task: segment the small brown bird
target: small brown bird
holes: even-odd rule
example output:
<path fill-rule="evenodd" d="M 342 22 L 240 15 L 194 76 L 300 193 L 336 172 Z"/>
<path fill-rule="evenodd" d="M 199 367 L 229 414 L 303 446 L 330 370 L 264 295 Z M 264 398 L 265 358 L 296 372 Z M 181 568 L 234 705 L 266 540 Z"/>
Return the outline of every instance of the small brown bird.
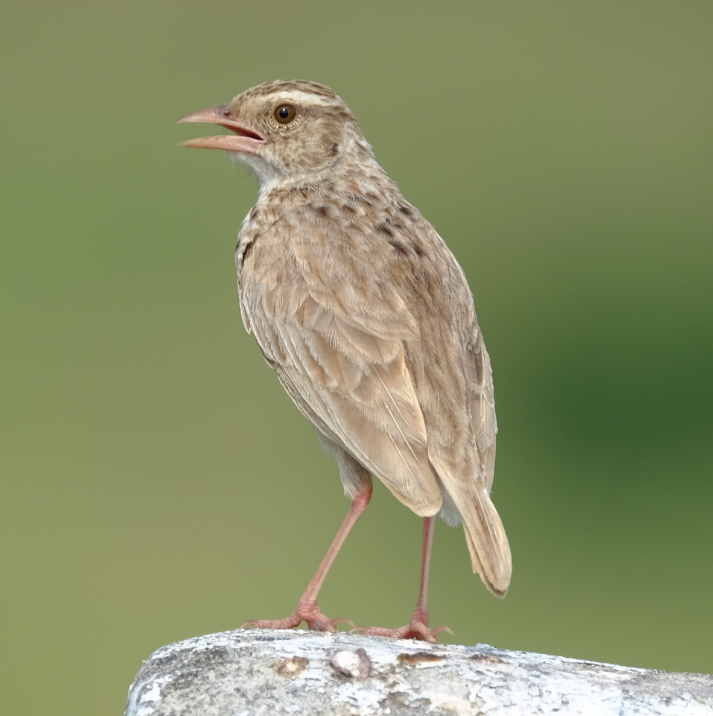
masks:
<path fill-rule="evenodd" d="M 286 619 L 251 621 L 249 627 L 292 628 L 304 620 L 310 629 L 333 632 L 346 618 L 329 619 L 320 612 L 317 595 L 341 546 L 372 497 L 371 475 L 379 478 L 400 501 L 424 519 L 421 583 L 417 606 L 408 625 L 397 629 L 359 627 L 360 633 L 435 641 L 438 633 L 448 627 L 430 628 L 427 604 L 428 579 L 436 514 L 453 527 L 462 521 L 474 569 L 492 593 L 503 598 L 511 581 L 511 553 L 502 522 L 491 500 L 497 431 L 491 367 L 464 272 L 433 226 L 410 204 L 378 163 L 348 105 L 327 86 L 310 81 L 274 81 L 251 88 L 224 105 L 189 114 L 179 122 L 210 122 L 233 133 L 187 141 L 184 146 L 225 150 L 252 170 L 259 181 L 259 199 L 240 227 L 236 256 L 240 305 L 246 330 L 254 334 L 264 358 L 300 411 L 314 425 L 324 449 L 336 459 L 346 495 L 353 501 L 348 515 L 293 614 Z"/>

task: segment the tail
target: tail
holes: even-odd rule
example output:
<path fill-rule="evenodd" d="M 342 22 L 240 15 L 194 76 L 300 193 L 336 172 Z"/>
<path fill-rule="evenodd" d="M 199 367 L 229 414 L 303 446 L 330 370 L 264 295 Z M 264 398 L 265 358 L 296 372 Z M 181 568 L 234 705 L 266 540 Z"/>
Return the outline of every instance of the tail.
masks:
<path fill-rule="evenodd" d="M 472 562 L 474 572 L 478 573 L 486 587 L 496 596 L 502 598 L 506 595 L 510 583 L 512 571 L 512 558 L 508 540 L 502 522 L 485 485 L 481 480 L 476 480 L 471 483 L 466 499 L 456 499 L 456 503 L 462 517 L 466 539 Z"/>

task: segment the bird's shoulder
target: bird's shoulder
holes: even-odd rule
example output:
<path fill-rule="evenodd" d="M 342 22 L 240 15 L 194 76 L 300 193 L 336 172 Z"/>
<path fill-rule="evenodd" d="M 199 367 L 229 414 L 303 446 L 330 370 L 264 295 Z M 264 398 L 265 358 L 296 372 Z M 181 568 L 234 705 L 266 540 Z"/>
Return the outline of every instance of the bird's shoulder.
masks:
<path fill-rule="evenodd" d="M 452 318 L 469 320 L 472 312 L 472 299 L 464 273 L 445 243 L 422 214 L 391 185 L 378 187 L 349 182 L 310 191 L 294 189 L 288 192 L 274 192 L 261 199 L 246 218 L 241 229 L 236 255 L 241 293 L 249 301 L 251 293 L 301 287 L 328 303 L 338 313 L 398 314 L 403 325 L 412 326 L 414 335 L 419 319 L 435 309 L 445 311 Z"/>

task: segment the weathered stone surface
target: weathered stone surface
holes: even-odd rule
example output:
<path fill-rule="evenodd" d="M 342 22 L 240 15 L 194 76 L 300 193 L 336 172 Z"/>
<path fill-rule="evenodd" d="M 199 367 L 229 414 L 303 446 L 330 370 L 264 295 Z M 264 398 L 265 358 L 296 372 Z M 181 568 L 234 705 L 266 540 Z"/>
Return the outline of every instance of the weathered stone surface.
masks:
<path fill-rule="evenodd" d="M 378 715 L 402 716 L 420 714 L 478 716 L 521 716 L 529 714 L 620 716 L 657 714 L 663 716 L 713 716 L 713 676 L 670 673 L 603 664 L 530 653 L 501 651 L 486 645 L 472 647 L 430 644 L 344 634 L 335 635 L 293 631 L 238 630 L 191 639 L 160 648 L 143 664 L 129 692 L 126 716 L 263 716 L 275 714 L 303 714 L 311 716 Z"/>

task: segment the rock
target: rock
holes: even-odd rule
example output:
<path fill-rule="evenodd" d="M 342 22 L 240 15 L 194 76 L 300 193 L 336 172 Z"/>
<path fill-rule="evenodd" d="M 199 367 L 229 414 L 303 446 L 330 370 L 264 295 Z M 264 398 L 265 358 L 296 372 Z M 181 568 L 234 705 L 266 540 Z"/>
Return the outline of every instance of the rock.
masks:
<path fill-rule="evenodd" d="M 271 716 L 275 714 L 302 714 L 312 716 L 378 715 L 519 716 L 530 714 L 638 716 L 653 714 L 664 716 L 713 716 L 713 676 L 669 673 L 521 652 L 502 651 L 486 645 L 467 647 L 352 635 L 292 631 L 238 630 L 190 639 L 163 647 L 144 662 L 130 689 L 125 716 Z"/>

